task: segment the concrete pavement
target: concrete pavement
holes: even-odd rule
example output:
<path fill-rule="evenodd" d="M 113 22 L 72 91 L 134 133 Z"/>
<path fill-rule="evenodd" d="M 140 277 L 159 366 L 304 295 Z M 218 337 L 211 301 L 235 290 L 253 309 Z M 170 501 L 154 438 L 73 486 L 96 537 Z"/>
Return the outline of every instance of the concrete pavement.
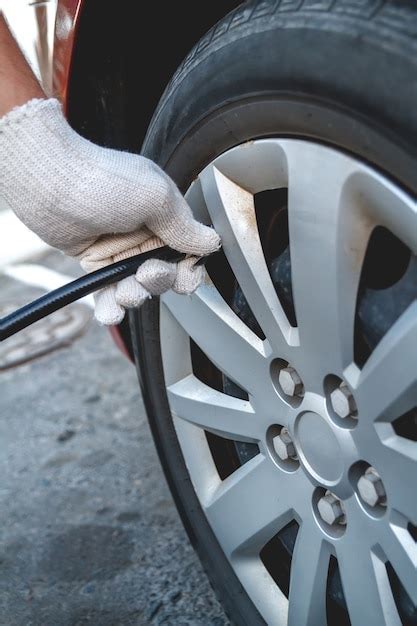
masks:
<path fill-rule="evenodd" d="M 151 438 L 133 366 L 119 353 L 105 330 L 92 323 L 85 334 L 68 348 L 57 351 L 28 364 L 0 373 L 0 626 L 108 626 L 154 624 L 206 626 L 223 626 L 228 623 L 190 546 L 167 488 Z M 24 295 L 28 300 L 41 292 L 0 275 L 0 300 L 4 302 Z M 44 264 L 56 265 L 54 257 Z"/>

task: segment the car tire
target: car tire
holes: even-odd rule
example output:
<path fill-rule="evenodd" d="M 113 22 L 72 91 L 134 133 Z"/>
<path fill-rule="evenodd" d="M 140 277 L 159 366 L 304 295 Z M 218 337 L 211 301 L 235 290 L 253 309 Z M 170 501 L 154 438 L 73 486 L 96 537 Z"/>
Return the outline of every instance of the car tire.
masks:
<path fill-rule="evenodd" d="M 259 1 L 245 3 L 212 28 L 188 55 L 166 89 L 152 120 L 143 147 L 143 154 L 161 164 L 185 193 L 198 174 L 219 155 L 244 142 L 270 137 L 303 139 L 334 148 L 372 166 L 409 193 L 417 193 L 417 9 L 414 2 L 369 0 L 309 0 Z M 167 398 L 161 354 L 158 300 L 154 299 L 130 316 L 134 352 L 152 432 L 170 488 L 189 537 L 228 616 L 235 624 L 255 626 L 266 622 L 240 582 L 224 553 L 202 509 L 182 454 Z"/>

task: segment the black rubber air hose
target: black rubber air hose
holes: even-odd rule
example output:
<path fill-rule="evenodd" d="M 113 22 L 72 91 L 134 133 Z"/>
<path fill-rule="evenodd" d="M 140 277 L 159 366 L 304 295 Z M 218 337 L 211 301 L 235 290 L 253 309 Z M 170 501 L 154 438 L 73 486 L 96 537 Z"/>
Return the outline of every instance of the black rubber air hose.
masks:
<path fill-rule="evenodd" d="M 160 248 L 146 252 L 112 264 L 73 281 L 47 294 L 0 319 L 0 341 L 4 340 L 30 325 L 67 305 L 76 301 L 85 296 L 119 281 L 124 278 L 134 274 L 139 266 L 149 259 L 157 259 L 172 262 L 177 262 L 184 259 L 186 255 L 165 246 Z M 196 264 L 204 263 L 207 257 L 202 257 Z"/>

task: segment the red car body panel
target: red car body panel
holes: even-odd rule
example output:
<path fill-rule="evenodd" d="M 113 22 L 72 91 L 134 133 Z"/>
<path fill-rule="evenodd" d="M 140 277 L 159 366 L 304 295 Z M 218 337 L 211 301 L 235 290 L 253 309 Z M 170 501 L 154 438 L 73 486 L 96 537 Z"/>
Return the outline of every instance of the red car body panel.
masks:
<path fill-rule="evenodd" d="M 61 101 L 65 108 L 67 101 L 67 91 L 71 67 L 71 62 L 78 21 L 79 16 L 82 8 L 83 0 L 59 0 L 57 7 L 54 38 L 53 67 L 53 87 L 54 93 Z"/>

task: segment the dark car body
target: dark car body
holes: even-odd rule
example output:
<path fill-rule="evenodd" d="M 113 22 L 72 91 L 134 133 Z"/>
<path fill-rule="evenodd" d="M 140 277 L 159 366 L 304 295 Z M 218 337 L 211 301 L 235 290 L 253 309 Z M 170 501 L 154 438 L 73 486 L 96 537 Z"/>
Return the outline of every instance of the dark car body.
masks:
<path fill-rule="evenodd" d="M 219 19 L 242 2 L 230 0 L 191 3 L 184 0 L 169 3 L 98 0 L 58 0 L 56 16 L 53 55 L 53 92 L 63 103 L 69 122 L 80 133 L 100 145 L 139 153 L 148 126 L 158 102 L 166 86 L 187 53 L 200 38 L 204 47 L 204 35 Z M 132 355 L 128 322 L 111 329 L 113 338 L 125 354 Z"/>

